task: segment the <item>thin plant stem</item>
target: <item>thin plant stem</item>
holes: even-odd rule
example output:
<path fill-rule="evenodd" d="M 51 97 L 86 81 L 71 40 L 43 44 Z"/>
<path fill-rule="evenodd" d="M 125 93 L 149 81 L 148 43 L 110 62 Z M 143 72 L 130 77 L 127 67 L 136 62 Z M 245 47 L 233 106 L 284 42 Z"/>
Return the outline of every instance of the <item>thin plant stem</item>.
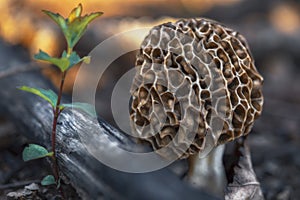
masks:
<path fill-rule="evenodd" d="M 66 71 L 64 72 L 62 72 L 62 76 L 60 85 L 58 97 L 56 105 L 54 112 L 53 124 L 52 129 L 52 133 L 51 135 L 52 139 L 51 141 L 53 154 L 52 158 L 53 164 L 53 173 L 57 184 L 59 180 L 59 170 L 57 162 L 56 151 L 56 134 L 57 122 L 60 112 L 60 108 L 59 108 L 62 95 L 63 88 L 64 82 L 66 75 Z M 64 198 L 63 192 L 60 186 L 60 192 L 63 198 Z"/>
<path fill-rule="evenodd" d="M 73 50 L 71 47 L 69 47 L 68 46 L 67 53 L 68 58 L 71 54 Z"/>
<path fill-rule="evenodd" d="M 56 151 L 56 134 L 57 124 L 58 118 L 61 112 L 60 108 L 60 104 L 63 90 L 64 83 L 67 72 L 68 71 L 63 71 L 62 74 L 59 90 L 58 97 L 54 111 L 54 116 L 53 121 L 52 132 L 51 137 L 52 137 L 51 141 L 53 154 L 52 158 L 53 164 L 53 172 L 55 179 L 56 183 L 60 182 L 59 181 L 59 170 L 57 162 Z M 68 56 L 70 56 L 72 52 L 72 48 L 69 48 L 68 46 L 67 55 Z M 64 195 L 61 187 L 59 187 L 60 192 L 64 200 Z"/>

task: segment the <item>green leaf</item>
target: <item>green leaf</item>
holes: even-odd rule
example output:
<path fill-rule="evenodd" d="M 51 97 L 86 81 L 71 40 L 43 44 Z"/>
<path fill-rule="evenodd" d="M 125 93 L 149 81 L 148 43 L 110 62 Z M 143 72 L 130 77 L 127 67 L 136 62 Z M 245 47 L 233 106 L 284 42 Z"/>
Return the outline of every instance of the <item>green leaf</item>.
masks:
<path fill-rule="evenodd" d="M 86 56 L 81 59 L 84 63 L 89 64 L 91 60 L 91 56 Z"/>
<path fill-rule="evenodd" d="M 22 155 L 24 161 L 28 161 L 41 158 L 48 156 L 53 156 L 53 152 L 49 152 L 43 147 L 39 145 L 35 144 L 29 144 L 29 146 L 24 148 Z"/>
<path fill-rule="evenodd" d="M 42 11 L 46 14 L 62 28 L 60 29 L 66 29 L 67 27 L 66 20 L 58 13 L 56 13 L 56 14 L 50 11 L 44 10 Z"/>
<path fill-rule="evenodd" d="M 74 51 L 69 55 L 64 50 L 60 58 L 54 58 L 50 56 L 46 53 L 41 50 L 40 49 L 39 53 L 34 56 L 35 59 L 46 61 L 51 63 L 55 65 L 63 72 L 69 69 L 79 63 L 83 61 L 83 62 L 88 63 L 90 62 L 90 56 L 86 56 L 82 58 L 80 58 L 78 54 Z"/>
<path fill-rule="evenodd" d="M 53 108 L 56 106 L 57 100 L 57 96 L 53 91 L 49 89 L 47 90 L 39 88 L 34 88 L 26 86 L 22 86 L 17 89 L 19 89 L 27 92 L 32 93 L 38 96 L 39 96 L 49 102 Z"/>
<path fill-rule="evenodd" d="M 68 19 L 68 22 L 71 22 L 75 19 L 79 17 L 80 17 L 80 16 L 82 12 L 82 4 L 79 4 L 78 7 L 74 8 L 69 15 L 67 19 Z"/>
<path fill-rule="evenodd" d="M 90 56 L 86 56 L 82 58 L 79 57 L 77 53 L 73 51 L 69 57 L 70 65 L 68 69 L 69 69 L 77 64 L 81 62 L 85 62 L 85 63 L 89 64 L 90 60 Z"/>
<path fill-rule="evenodd" d="M 74 51 L 70 54 L 69 58 L 70 64 L 69 68 L 73 67 L 75 65 L 85 60 L 83 59 L 86 57 L 80 58 L 79 55 L 75 52 Z"/>
<path fill-rule="evenodd" d="M 81 60 L 81 59 L 76 52 L 73 51 L 70 55 L 69 57 L 70 65 L 71 66 L 73 66 L 82 61 Z"/>
<path fill-rule="evenodd" d="M 45 52 L 41 50 L 39 50 L 39 53 L 35 55 L 34 56 L 35 59 L 50 62 L 52 64 L 54 64 L 56 66 L 63 72 L 68 69 L 70 65 L 70 60 L 66 57 L 68 56 L 63 56 L 60 58 L 55 58 L 50 56 Z"/>
<path fill-rule="evenodd" d="M 73 102 L 75 103 L 66 104 L 62 104 L 60 107 L 61 111 L 62 110 L 65 108 L 79 109 L 85 112 L 91 116 L 93 117 L 97 117 L 94 106 L 91 105 L 91 104 L 79 102 Z"/>
<path fill-rule="evenodd" d="M 53 175 L 48 175 L 44 177 L 41 182 L 41 185 L 45 186 L 50 185 L 56 184 L 55 179 Z"/>
<path fill-rule="evenodd" d="M 66 37 L 66 39 L 70 48 L 73 48 L 77 43 L 84 33 L 89 23 L 96 18 L 102 15 L 104 13 L 98 12 L 94 13 L 89 14 L 91 15 L 86 15 L 82 17 L 75 18 L 71 23 L 67 24 L 68 28 L 64 33 Z"/>
<path fill-rule="evenodd" d="M 90 15 L 81 16 L 82 10 L 82 5 L 80 4 L 79 3 L 78 7 L 74 8 L 71 12 L 68 18 L 64 19 L 60 14 L 56 14 L 50 11 L 42 11 L 46 14 L 59 25 L 66 39 L 68 46 L 68 47 L 72 49 L 77 43 L 82 36 L 86 29 L 89 23 L 96 18 L 102 15 L 104 13 L 100 12 L 97 12 L 89 14 Z"/>

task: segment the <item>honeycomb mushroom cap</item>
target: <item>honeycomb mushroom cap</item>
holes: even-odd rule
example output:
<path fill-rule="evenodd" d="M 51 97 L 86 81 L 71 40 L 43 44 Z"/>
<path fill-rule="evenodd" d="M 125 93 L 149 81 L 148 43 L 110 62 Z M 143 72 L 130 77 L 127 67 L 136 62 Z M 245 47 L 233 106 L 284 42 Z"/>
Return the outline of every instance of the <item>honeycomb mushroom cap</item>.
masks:
<path fill-rule="evenodd" d="M 254 61 L 245 38 L 237 32 L 217 22 L 201 18 L 199 19 L 183 19 L 176 22 L 163 24 L 152 28 L 142 43 L 136 62 L 136 73 L 131 89 L 132 99 L 130 115 L 132 131 L 142 140 L 149 143 L 155 150 L 168 146 L 168 152 L 164 151 L 159 153 L 166 157 L 171 153 L 183 158 L 196 153 L 206 151 L 207 135 L 212 135 L 214 146 L 228 142 L 249 133 L 256 118 L 261 114 L 263 102 L 262 89 L 263 78 L 258 72 L 255 66 Z M 171 141 L 175 142 L 173 146 L 168 145 Z M 192 137 L 192 142 L 186 139 Z"/>

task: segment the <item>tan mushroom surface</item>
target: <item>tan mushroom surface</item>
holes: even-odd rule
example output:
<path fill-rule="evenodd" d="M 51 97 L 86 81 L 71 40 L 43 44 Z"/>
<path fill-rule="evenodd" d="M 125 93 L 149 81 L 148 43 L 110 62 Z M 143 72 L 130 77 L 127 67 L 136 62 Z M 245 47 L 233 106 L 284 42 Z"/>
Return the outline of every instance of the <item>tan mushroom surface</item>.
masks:
<path fill-rule="evenodd" d="M 207 19 L 202 18 L 198 19 L 183 19 L 173 23 L 166 23 L 152 28 L 142 43 L 136 62 L 136 73 L 131 89 L 132 99 L 130 115 L 132 130 L 141 140 L 150 144 L 154 150 L 165 149 L 159 152 L 162 156 L 167 157 L 173 154 L 181 158 L 185 158 L 189 156 L 206 150 L 207 137 L 209 134 L 213 139 L 213 147 L 231 141 L 250 132 L 254 122 L 260 115 L 262 111 L 263 100 L 262 89 L 263 79 L 254 65 L 254 61 L 245 38 L 237 32 L 217 22 Z"/>

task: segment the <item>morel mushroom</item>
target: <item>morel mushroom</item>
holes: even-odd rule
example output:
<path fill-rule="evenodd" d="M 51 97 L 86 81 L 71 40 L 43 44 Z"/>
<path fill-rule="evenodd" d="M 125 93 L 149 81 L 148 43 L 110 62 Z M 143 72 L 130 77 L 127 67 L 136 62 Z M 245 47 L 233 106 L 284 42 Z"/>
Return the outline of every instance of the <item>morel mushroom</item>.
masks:
<path fill-rule="evenodd" d="M 202 177 L 208 177 L 214 174 L 204 174 L 206 170 L 218 168 L 222 162 L 222 157 L 223 147 L 216 148 L 217 146 L 233 140 L 238 137 L 247 135 L 250 131 L 256 118 L 260 116 L 263 104 L 262 87 L 263 79 L 254 65 L 254 61 L 245 38 L 240 34 L 215 21 L 201 18 L 202 19 L 186 19 L 180 20 L 175 23 L 167 23 L 152 28 L 149 34 L 142 43 L 141 48 L 137 56 L 136 67 L 137 71 L 131 88 L 132 98 L 130 115 L 133 132 L 143 141 L 147 142 L 162 156 L 168 158 L 176 156 L 180 158 L 188 158 L 204 157 L 209 153 L 208 157 L 201 160 L 192 159 L 192 163 L 198 163 L 201 175 L 199 180 L 200 184 L 219 178 L 215 177 L 205 181 Z M 190 178 L 197 168 L 190 166 Z M 219 176 L 217 171 L 214 176 Z M 216 181 L 219 186 L 221 181 Z M 207 162 L 217 162 L 216 164 Z"/>

